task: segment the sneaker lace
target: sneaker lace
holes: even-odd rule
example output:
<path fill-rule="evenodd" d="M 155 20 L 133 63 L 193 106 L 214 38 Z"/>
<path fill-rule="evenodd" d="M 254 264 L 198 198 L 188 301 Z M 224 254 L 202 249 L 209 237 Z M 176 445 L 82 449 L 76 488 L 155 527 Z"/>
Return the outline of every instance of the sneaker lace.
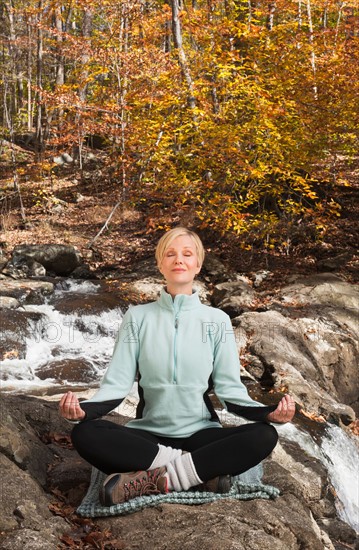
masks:
<path fill-rule="evenodd" d="M 154 494 L 159 494 L 160 492 L 157 485 L 158 474 L 154 473 L 147 473 L 142 479 L 138 479 L 132 480 L 124 485 L 124 495 L 125 501 L 129 500 L 137 496 L 149 495 Z"/>

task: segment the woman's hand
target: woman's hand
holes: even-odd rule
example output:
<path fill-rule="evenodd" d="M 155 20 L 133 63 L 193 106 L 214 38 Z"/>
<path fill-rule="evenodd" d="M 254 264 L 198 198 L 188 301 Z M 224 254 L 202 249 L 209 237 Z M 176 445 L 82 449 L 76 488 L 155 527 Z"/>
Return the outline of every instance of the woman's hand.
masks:
<path fill-rule="evenodd" d="M 294 416 L 295 412 L 295 402 L 293 398 L 289 395 L 285 395 L 281 400 L 275 410 L 267 415 L 267 421 L 277 423 L 283 423 L 290 422 Z"/>
<path fill-rule="evenodd" d="M 59 415 L 68 420 L 77 421 L 83 420 L 85 418 L 86 414 L 81 407 L 78 399 L 76 395 L 70 391 L 62 397 L 59 406 Z"/>

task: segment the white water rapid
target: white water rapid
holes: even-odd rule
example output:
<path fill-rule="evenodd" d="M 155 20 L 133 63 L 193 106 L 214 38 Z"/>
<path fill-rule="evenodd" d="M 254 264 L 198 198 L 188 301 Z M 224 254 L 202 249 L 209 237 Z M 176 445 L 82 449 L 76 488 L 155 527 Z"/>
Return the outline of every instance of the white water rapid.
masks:
<path fill-rule="evenodd" d="M 275 425 L 280 435 L 289 440 L 297 442 L 304 451 L 311 456 L 320 460 L 327 470 L 330 481 L 335 490 L 336 498 L 336 506 L 339 517 L 359 532 L 359 450 L 357 440 L 349 435 L 341 428 L 332 424 L 327 424 L 325 431 L 325 435 L 322 439 L 320 446 L 314 441 L 310 435 L 297 428 L 292 424 L 286 424 L 281 426 Z"/>
<path fill-rule="evenodd" d="M 31 330 L 25 338 L 26 353 L 24 358 L 9 357 L 0 362 L 1 370 L 1 389 L 8 391 L 35 391 L 39 388 L 46 388 L 60 384 L 56 379 L 39 377 L 41 369 L 62 360 L 76 360 L 84 362 L 93 368 L 93 377 L 98 380 L 102 376 L 112 354 L 116 335 L 118 331 L 123 316 L 120 308 L 108 309 L 94 313 L 87 313 L 85 308 L 80 314 L 73 312 L 60 314 L 50 302 L 40 305 L 24 305 L 21 311 L 41 314 L 39 320 L 27 320 Z M 83 282 L 68 281 L 66 289 L 55 290 L 52 300 L 61 295 L 70 298 L 76 296 L 83 295 L 85 303 L 86 295 L 99 293 L 99 286 L 87 281 Z M 71 386 L 81 385 L 81 380 L 75 383 L 72 379 Z M 63 385 L 67 381 L 62 379 Z"/>

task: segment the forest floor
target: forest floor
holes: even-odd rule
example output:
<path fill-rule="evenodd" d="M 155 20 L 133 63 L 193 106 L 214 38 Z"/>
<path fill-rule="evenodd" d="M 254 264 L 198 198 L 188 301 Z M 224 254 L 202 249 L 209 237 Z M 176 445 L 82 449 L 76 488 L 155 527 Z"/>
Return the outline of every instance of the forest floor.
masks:
<path fill-rule="evenodd" d="M 8 146 L 3 141 L 0 147 L 0 251 L 7 260 L 16 244 L 29 244 L 65 243 L 76 247 L 96 277 L 119 279 L 141 261 L 153 257 L 155 244 L 163 231 L 158 225 L 167 226 L 186 225 L 199 231 L 207 249 L 217 255 L 229 269 L 248 275 L 264 269 L 272 273 L 266 284 L 276 286 L 293 274 L 308 274 L 320 271 L 334 271 L 349 281 L 356 282 L 359 276 L 359 158 L 340 167 L 341 183 L 330 186 L 330 195 L 340 206 L 340 214 L 328 222 L 320 239 L 316 236 L 312 226 L 305 221 L 297 224 L 290 247 L 284 248 L 277 247 L 271 250 L 253 239 L 251 248 L 246 250 L 241 247 L 242 236 L 221 235 L 212 229 L 198 230 L 198 221 L 190 209 L 165 212 L 154 211 L 148 208 L 120 205 L 113 214 L 106 228 L 99 234 L 116 203 L 121 202 L 119 186 L 108 180 L 103 172 L 101 160 L 89 160 L 82 172 L 74 165 L 65 165 L 54 169 L 52 164 L 47 173 L 45 164 L 39 174 L 33 167 L 33 153 L 14 145 L 16 164 L 12 161 Z M 22 215 L 19 195 L 14 190 L 14 166 L 20 183 L 23 211 Z M 323 181 L 323 187 L 328 193 L 328 184 Z M 102 152 L 97 152 L 97 159 L 101 158 Z"/>

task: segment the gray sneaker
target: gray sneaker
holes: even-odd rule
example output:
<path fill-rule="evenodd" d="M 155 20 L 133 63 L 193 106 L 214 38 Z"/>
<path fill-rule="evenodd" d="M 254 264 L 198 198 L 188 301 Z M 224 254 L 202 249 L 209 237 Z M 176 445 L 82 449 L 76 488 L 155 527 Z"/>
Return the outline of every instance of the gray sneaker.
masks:
<path fill-rule="evenodd" d="M 115 473 L 110 475 L 106 478 L 100 491 L 100 501 L 102 505 L 107 506 L 123 503 L 138 496 L 153 495 L 168 492 L 167 485 L 166 470 L 165 466 L 154 470 L 123 473 Z"/>

